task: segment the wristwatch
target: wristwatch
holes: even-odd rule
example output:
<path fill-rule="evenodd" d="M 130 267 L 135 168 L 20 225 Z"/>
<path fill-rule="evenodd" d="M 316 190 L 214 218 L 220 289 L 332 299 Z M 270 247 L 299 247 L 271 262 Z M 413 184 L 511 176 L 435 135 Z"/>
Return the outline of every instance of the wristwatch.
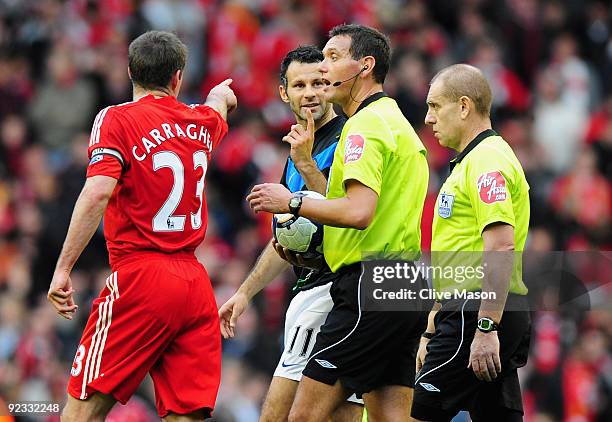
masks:
<path fill-rule="evenodd" d="M 477 329 L 484 333 L 488 333 L 492 331 L 496 331 L 498 330 L 498 326 L 491 318 L 485 317 L 483 317 L 478 320 Z"/>
<path fill-rule="evenodd" d="M 429 339 L 433 338 L 435 333 L 433 333 L 425 331 L 425 332 L 422 333 L 422 337 L 428 339 Z"/>
<path fill-rule="evenodd" d="M 295 193 L 292 197 L 289 202 L 289 207 L 290 213 L 294 214 L 295 216 L 299 216 L 299 211 L 302 205 L 303 197 L 305 196 L 304 193 L 298 192 L 300 193 Z"/>

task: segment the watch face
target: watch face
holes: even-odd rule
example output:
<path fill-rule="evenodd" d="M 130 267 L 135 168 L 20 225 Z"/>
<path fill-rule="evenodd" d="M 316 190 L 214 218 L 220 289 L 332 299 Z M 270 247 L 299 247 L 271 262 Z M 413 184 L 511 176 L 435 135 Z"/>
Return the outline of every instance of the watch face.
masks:
<path fill-rule="evenodd" d="M 300 201 L 298 197 L 292 197 L 289 204 L 292 207 L 297 207 L 299 205 Z"/>
<path fill-rule="evenodd" d="M 482 330 L 487 331 L 488 331 L 492 329 L 492 321 L 491 321 L 487 319 L 482 319 L 478 321 L 479 328 Z"/>

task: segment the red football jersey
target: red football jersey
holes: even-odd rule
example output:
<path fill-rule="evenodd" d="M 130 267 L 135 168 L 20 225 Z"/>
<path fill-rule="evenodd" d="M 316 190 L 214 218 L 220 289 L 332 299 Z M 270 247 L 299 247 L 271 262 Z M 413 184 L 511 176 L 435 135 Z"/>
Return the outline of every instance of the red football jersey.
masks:
<path fill-rule="evenodd" d="M 159 251 L 167 253 L 182 251 L 191 253 L 203 240 L 207 224 L 207 208 L 204 193 L 204 179 L 212 151 L 226 134 L 228 129 L 226 121 L 215 110 L 205 105 L 185 105 L 172 96 L 156 98 L 151 94 L 136 101 L 105 108 L 97 116 L 93 125 L 88 149 L 90 161 L 86 176 L 104 175 L 118 179 L 117 185 L 109 201 L 104 217 L 104 230 L 111 266 L 115 267 L 122 258 L 140 251 Z"/>

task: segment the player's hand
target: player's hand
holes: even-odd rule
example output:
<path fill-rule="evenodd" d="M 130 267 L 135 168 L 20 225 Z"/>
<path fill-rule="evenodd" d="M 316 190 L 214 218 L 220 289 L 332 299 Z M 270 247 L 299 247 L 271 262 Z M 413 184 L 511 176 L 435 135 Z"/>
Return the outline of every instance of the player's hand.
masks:
<path fill-rule="evenodd" d="M 246 295 L 239 291 L 238 291 L 225 303 L 221 307 L 219 310 L 220 325 L 221 333 L 225 339 L 232 338 L 235 336 L 235 329 L 237 321 L 241 314 L 245 311 L 249 304 L 249 300 Z"/>
<path fill-rule="evenodd" d="M 301 254 L 290 250 L 280 245 L 277 241 L 273 239 L 272 244 L 278 255 L 283 259 L 291 264 L 295 266 L 302 267 L 315 270 L 320 270 L 325 267 L 326 263 L 325 263 L 323 255 L 319 255 L 314 258 L 306 258 Z"/>
<path fill-rule="evenodd" d="M 490 382 L 497 377 L 497 374 L 501 372 L 501 363 L 499 354 L 500 346 L 497 331 L 493 331 L 486 333 L 477 330 L 471 345 L 468 368 L 471 367 L 478 380 Z"/>
<path fill-rule="evenodd" d="M 226 108 L 228 114 L 235 110 L 237 106 L 237 99 L 233 91 L 229 85 L 234 81 L 231 79 L 227 79 L 222 82 L 211 89 L 209 93 L 207 98 L 206 103 L 208 103 L 216 98 L 223 100 L 225 102 Z"/>
<path fill-rule="evenodd" d="M 312 150 L 314 142 L 314 129 L 315 125 L 311 110 L 306 108 L 307 125 L 305 129 L 302 124 L 298 124 L 292 125 L 291 130 L 287 135 L 282 138 L 283 141 L 288 143 L 291 145 L 290 156 L 298 169 L 305 165 L 316 165 L 312 157 Z"/>
<path fill-rule="evenodd" d="M 291 192 L 287 188 L 280 184 L 265 183 L 257 185 L 253 188 L 250 194 L 246 198 L 251 208 L 256 212 L 264 211 L 272 213 L 289 213 L 289 202 L 292 196 Z"/>
<path fill-rule="evenodd" d="M 426 350 L 427 344 L 428 344 L 430 339 L 424 338 L 426 337 L 421 337 L 416 357 L 416 373 L 417 373 L 422 369 L 427 353 L 427 348 Z"/>
<path fill-rule="evenodd" d="M 78 307 L 75 303 L 73 297 L 74 290 L 72 284 L 69 274 L 67 271 L 56 270 L 53 276 L 48 293 L 48 299 L 55 308 L 58 314 L 67 319 L 72 320 L 73 318 L 73 314 L 77 311 Z"/>

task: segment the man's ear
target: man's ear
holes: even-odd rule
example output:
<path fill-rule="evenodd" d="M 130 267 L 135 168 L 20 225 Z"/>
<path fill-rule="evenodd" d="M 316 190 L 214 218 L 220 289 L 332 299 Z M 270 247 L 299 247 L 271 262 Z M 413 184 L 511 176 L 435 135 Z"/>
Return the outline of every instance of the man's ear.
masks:
<path fill-rule="evenodd" d="M 367 56 L 362 59 L 362 63 L 361 73 L 361 77 L 366 77 L 372 73 L 374 69 L 376 62 L 375 58 L 372 56 Z"/>
<path fill-rule="evenodd" d="M 461 108 L 460 113 L 460 115 L 461 119 L 465 120 L 470 114 L 473 110 L 474 108 L 474 104 L 472 100 L 468 97 L 466 96 L 461 96 L 459 99 L 459 103 Z"/>
<path fill-rule="evenodd" d="M 129 66 L 127 68 L 128 77 L 130 80 L 131 82 L 132 78 L 131 72 Z"/>
<path fill-rule="evenodd" d="M 176 90 L 179 85 L 181 84 L 183 75 L 183 71 L 179 69 L 174 74 L 172 78 L 171 84 L 171 88 L 174 90 Z"/>
<path fill-rule="evenodd" d="M 284 85 L 279 85 L 279 95 L 282 101 L 286 103 L 289 103 L 290 101 L 285 88 Z"/>

